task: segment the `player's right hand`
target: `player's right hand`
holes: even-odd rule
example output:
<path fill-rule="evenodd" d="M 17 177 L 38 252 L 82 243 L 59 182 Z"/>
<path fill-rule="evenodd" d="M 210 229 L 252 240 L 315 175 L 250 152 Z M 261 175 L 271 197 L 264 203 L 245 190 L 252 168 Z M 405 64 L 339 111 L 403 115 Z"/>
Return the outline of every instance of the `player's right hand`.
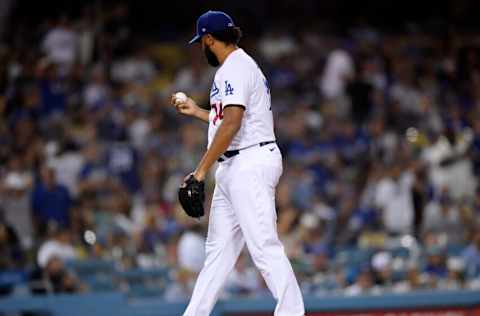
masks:
<path fill-rule="evenodd" d="M 195 101 L 188 97 L 187 96 L 187 101 L 183 102 L 177 102 L 175 95 L 174 93 L 171 97 L 171 104 L 174 105 L 178 113 L 185 114 L 183 115 L 195 116 L 195 115 L 199 108 Z"/>

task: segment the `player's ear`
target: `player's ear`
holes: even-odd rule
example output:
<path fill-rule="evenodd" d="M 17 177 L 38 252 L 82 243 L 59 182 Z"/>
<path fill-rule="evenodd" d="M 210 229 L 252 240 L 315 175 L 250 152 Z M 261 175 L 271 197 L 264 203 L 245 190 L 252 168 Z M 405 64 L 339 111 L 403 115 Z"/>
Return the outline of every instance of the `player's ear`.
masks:
<path fill-rule="evenodd" d="M 210 34 L 206 34 L 205 37 L 205 45 L 209 46 L 213 45 L 215 40 L 214 41 L 214 37 Z"/>

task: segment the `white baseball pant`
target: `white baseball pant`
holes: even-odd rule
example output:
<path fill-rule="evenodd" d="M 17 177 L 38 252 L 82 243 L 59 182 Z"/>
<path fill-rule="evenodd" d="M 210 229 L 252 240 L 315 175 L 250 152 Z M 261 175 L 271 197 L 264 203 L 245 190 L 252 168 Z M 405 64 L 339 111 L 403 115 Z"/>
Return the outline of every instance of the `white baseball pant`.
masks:
<path fill-rule="evenodd" d="M 209 220 L 208 236 L 206 242 L 206 260 L 197 280 L 189 305 L 183 315 L 188 316 L 208 316 L 213 308 L 228 275 L 232 270 L 245 243 L 257 268 L 258 268 L 277 303 L 274 316 L 304 316 L 305 312 L 302 296 L 292 268 L 277 234 L 276 223 L 275 196 L 275 189 L 282 172 L 282 158 L 279 148 L 274 143 L 266 146 L 255 146 L 242 150 L 239 154 L 220 163 L 215 175 L 216 185 L 213 196 Z"/>

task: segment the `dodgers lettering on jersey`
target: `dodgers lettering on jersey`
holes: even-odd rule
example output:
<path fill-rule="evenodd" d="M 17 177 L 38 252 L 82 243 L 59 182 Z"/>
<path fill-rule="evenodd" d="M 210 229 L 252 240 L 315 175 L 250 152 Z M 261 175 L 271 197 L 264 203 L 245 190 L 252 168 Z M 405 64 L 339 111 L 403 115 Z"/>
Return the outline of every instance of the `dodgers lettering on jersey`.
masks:
<path fill-rule="evenodd" d="M 216 73 L 210 93 L 210 102 L 211 108 L 209 116 L 208 146 L 210 146 L 217 131 L 223 119 L 223 110 L 230 105 L 240 105 L 245 107 L 245 110 L 241 126 L 231 143 L 228 150 L 240 149 L 263 142 L 275 140 L 271 102 L 270 91 L 267 80 L 261 70 L 253 59 L 240 48 L 230 54 Z"/>

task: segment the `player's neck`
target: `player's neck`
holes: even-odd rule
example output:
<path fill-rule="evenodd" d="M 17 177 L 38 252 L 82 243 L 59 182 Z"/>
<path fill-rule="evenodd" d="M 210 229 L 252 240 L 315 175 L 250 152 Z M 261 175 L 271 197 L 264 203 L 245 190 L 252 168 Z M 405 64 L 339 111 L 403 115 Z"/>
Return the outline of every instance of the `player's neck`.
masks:
<path fill-rule="evenodd" d="M 230 46 L 226 46 L 225 49 L 220 52 L 219 51 L 219 56 L 217 56 L 218 59 L 221 65 L 222 65 L 229 55 L 240 47 L 236 46 L 238 45 L 228 45 Z"/>

